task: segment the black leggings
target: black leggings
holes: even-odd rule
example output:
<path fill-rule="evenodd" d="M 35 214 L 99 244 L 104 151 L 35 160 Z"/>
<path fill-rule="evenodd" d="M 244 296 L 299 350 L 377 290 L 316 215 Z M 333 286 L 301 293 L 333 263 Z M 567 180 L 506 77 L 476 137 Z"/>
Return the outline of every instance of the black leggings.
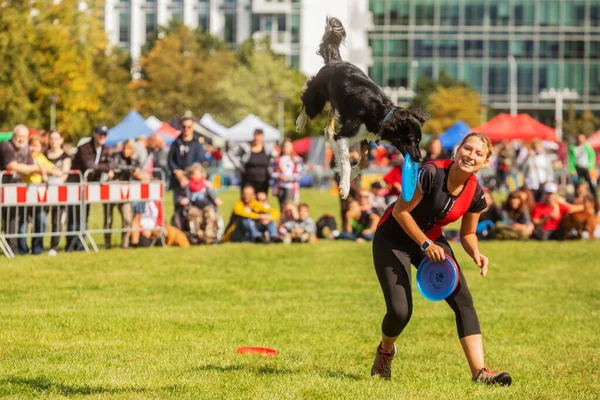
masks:
<path fill-rule="evenodd" d="M 375 268 L 385 299 L 387 310 L 382 323 L 382 332 L 389 337 L 394 337 L 399 335 L 407 325 L 411 317 L 413 308 L 412 304 L 411 273 L 410 264 L 418 266 L 424 256 L 417 245 L 413 242 L 407 245 L 391 241 L 378 229 L 373 240 L 373 256 Z M 478 318 L 466 280 L 459 265 L 460 281 L 455 291 L 445 300 L 455 313 L 457 330 L 460 339 L 467 336 L 481 333 Z M 446 253 L 455 259 L 453 251 L 443 236 L 434 243 L 444 249 Z"/>

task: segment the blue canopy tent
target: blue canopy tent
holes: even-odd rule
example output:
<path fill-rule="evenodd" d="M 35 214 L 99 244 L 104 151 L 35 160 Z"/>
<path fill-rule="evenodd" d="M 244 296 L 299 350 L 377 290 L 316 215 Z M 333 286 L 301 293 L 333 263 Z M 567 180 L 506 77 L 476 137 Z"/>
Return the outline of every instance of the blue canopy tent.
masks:
<path fill-rule="evenodd" d="M 449 128 L 439 136 L 443 149 L 451 150 L 460 142 L 465 135 L 471 131 L 471 128 L 464 122 L 461 120 L 456 122 L 453 126 Z"/>
<path fill-rule="evenodd" d="M 145 119 L 133 109 L 121 122 L 111 129 L 109 130 L 107 138 L 106 145 L 110 147 L 114 146 L 118 143 L 128 139 L 134 139 L 140 136 L 149 136 L 154 132 L 151 128 L 147 126 Z"/>

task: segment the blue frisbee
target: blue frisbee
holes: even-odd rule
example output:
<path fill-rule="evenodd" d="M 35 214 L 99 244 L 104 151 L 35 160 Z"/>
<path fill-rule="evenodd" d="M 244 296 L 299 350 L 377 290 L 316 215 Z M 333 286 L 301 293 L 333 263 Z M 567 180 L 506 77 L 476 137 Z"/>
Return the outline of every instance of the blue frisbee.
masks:
<path fill-rule="evenodd" d="M 432 262 L 429 258 L 425 257 L 418 267 L 416 277 L 417 288 L 424 298 L 431 301 L 439 301 L 445 299 L 454 292 L 459 282 L 459 272 L 456 262 L 450 256 L 446 255 L 445 261 L 438 263 Z"/>
<path fill-rule="evenodd" d="M 407 152 L 404 157 L 404 161 L 402 171 L 402 180 L 401 184 L 402 190 L 402 197 L 405 202 L 410 202 L 412 199 L 417 185 L 418 175 L 418 164 L 413 161 Z"/>

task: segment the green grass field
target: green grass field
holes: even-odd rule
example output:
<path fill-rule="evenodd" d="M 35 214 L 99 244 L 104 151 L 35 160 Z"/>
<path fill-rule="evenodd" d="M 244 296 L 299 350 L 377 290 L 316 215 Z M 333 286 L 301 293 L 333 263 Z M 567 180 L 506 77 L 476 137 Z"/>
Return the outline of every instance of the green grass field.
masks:
<path fill-rule="evenodd" d="M 0 261 L 0 396 L 10 398 L 94 398 L 117 399 L 211 398 L 268 399 L 280 398 L 317 399 L 471 399 L 550 399 L 599 398 L 600 389 L 597 372 L 600 361 L 599 315 L 600 311 L 600 251 L 596 243 L 584 241 L 564 243 L 539 243 L 493 242 L 480 245 L 491 260 L 490 274 L 484 280 L 458 244 L 454 247 L 471 289 L 479 314 L 488 364 L 498 365 L 512 374 L 514 383 L 510 388 L 488 387 L 473 384 L 456 334 L 453 314 L 446 304 L 427 302 L 416 291 L 413 318 L 400 339 L 391 382 L 370 378 L 369 372 L 379 337 L 385 305 L 372 265 L 370 244 L 322 242 L 312 245 L 255 245 L 235 244 L 207 247 L 104 251 L 97 254 L 61 254 L 57 257 L 25 257 Z M 330 207 L 337 214 L 337 199 L 324 192 L 302 192 L 318 215 Z M 274 358 L 236 354 L 236 347 L 245 345 L 274 347 L 279 353 Z"/>

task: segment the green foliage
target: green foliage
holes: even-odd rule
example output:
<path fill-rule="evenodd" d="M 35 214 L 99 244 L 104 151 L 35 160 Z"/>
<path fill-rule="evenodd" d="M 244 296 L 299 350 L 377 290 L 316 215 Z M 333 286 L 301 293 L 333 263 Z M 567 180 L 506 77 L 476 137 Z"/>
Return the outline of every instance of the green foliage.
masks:
<path fill-rule="evenodd" d="M 475 127 L 480 125 L 481 105 L 479 95 L 472 89 L 462 86 L 453 86 L 446 88 L 438 84 L 435 92 L 431 94 L 428 100 L 429 104 L 427 110 L 431 118 L 424 127 L 425 131 L 438 135 L 440 134 L 460 120 L 464 121 L 468 126 Z"/>
<path fill-rule="evenodd" d="M 119 120 L 130 107 L 127 85 L 130 79 L 128 71 L 123 62 L 115 63 L 117 55 L 108 49 L 108 44 L 101 19 L 100 0 L 87 1 L 87 10 L 80 10 L 78 1 L 65 1 L 58 2 L 16 2 L 6 7 L 7 2 L 0 4 L 0 57 L 3 61 L 0 66 L 0 75 L 3 83 L 0 92 L 0 125 L 9 128 L 21 122 L 40 129 L 50 128 L 50 96 L 57 95 L 56 118 L 57 128 L 73 141 L 82 136 L 87 136 L 95 124 L 104 123 L 109 125 Z"/>
<path fill-rule="evenodd" d="M 565 134 L 565 139 L 573 138 L 581 133 L 588 137 L 594 134 L 598 128 L 600 122 L 589 109 L 585 109 L 581 116 L 578 115 L 573 104 L 569 102 L 567 110 L 567 119 L 564 123 L 563 127 Z"/>
<path fill-rule="evenodd" d="M 456 86 L 467 88 L 471 87 L 465 82 L 460 82 L 456 81 L 449 75 L 445 69 L 441 69 L 438 80 L 431 79 L 421 75 L 418 79 L 416 85 L 416 94 L 410 104 L 409 108 L 419 108 L 427 111 L 429 105 L 430 95 L 436 91 L 438 87 L 448 88 Z"/>

